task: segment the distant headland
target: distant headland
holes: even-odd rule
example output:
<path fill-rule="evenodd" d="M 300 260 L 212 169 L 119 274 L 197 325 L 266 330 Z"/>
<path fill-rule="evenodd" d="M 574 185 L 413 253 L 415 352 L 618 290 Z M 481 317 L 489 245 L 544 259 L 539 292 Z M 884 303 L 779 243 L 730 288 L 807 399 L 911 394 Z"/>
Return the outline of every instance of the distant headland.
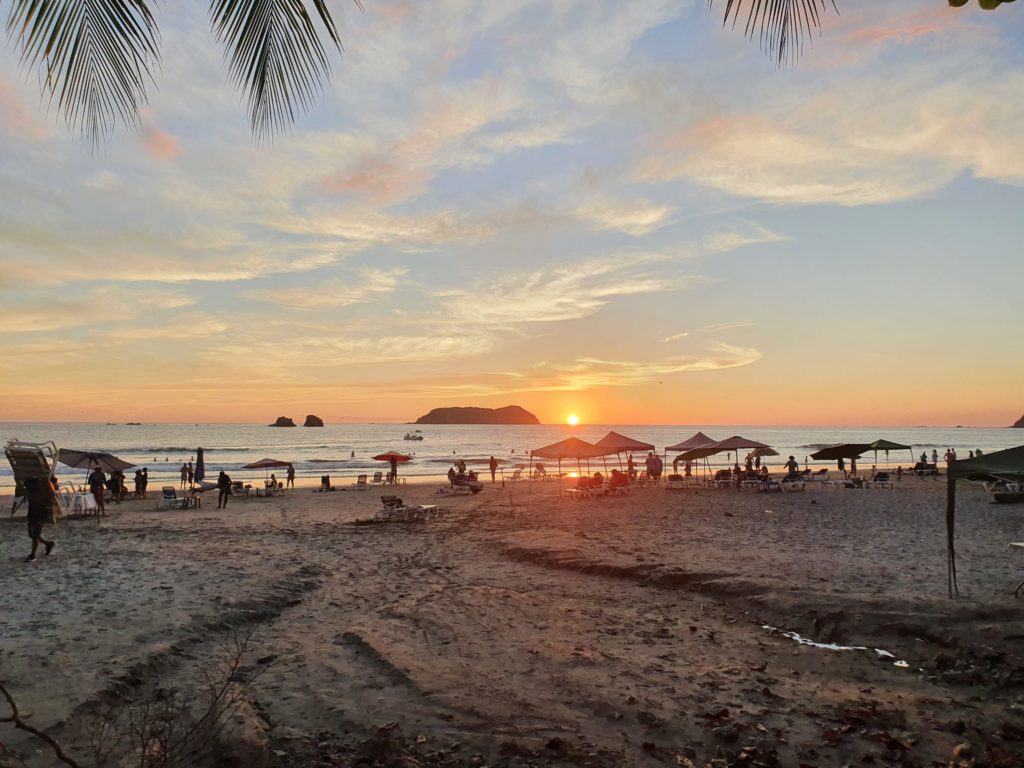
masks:
<path fill-rule="evenodd" d="M 512 405 L 494 409 L 477 407 L 455 407 L 435 408 L 425 415 L 418 418 L 415 424 L 446 424 L 535 425 L 540 423 L 535 415 L 518 406 Z"/>
<path fill-rule="evenodd" d="M 1023 416 L 1015 422 L 1012 426 L 1014 428 L 1024 428 L 1024 416 Z"/>

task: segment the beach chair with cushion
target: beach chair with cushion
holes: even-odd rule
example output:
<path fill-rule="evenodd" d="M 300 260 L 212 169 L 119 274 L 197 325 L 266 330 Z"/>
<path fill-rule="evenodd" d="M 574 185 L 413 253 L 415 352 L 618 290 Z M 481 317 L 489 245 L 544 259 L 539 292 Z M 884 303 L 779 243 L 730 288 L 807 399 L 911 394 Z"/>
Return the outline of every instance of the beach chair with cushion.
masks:
<path fill-rule="evenodd" d="M 371 483 L 376 486 L 384 485 L 384 477 L 382 471 L 376 471 L 373 475 Z"/>
<path fill-rule="evenodd" d="M 367 474 L 362 474 L 358 475 L 356 483 L 351 485 L 350 488 L 353 490 L 367 490 L 371 487 L 367 481 Z"/>
<path fill-rule="evenodd" d="M 199 508 L 199 497 L 194 495 L 179 497 L 174 486 L 163 486 L 161 498 L 157 499 L 157 509 L 178 509 Z"/>
<path fill-rule="evenodd" d="M 375 513 L 375 520 L 382 521 L 416 522 L 435 518 L 439 516 L 439 508 L 435 505 L 406 505 L 402 498 L 392 495 L 381 496 L 382 508 Z"/>
<path fill-rule="evenodd" d="M 866 484 L 869 487 L 885 488 L 894 489 L 895 487 L 895 483 L 890 473 L 885 471 L 874 472 L 871 478 Z"/>
<path fill-rule="evenodd" d="M 510 482 L 519 482 L 522 478 L 522 469 L 516 469 L 509 478 Z"/>

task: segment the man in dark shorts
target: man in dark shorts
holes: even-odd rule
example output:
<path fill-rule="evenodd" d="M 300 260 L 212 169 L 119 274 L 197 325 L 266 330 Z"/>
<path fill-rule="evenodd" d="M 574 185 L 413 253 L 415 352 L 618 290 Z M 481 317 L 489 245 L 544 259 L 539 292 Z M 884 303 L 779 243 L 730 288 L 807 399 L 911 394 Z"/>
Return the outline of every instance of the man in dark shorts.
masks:
<path fill-rule="evenodd" d="M 99 515 L 105 515 L 105 510 L 104 491 L 107 480 L 105 474 L 98 465 L 90 475 L 88 480 L 91 492 L 95 498 L 98 508 Z"/>
<path fill-rule="evenodd" d="M 220 471 L 217 482 L 218 490 L 218 509 L 226 508 L 228 502 L 228 498 L 232 493 L 232 481 L 225 471 Z"/>
<path fill-rule="evenodd" d="M 53 505 L 55 500 L 51 484 L 37 477 L 30 477 L 25 480 L 26 497 L 28 502 L 27 527 L 29 536 L 32 542 L 31 551 L 27 557 L 26 562 L 35 560 L 39 543 L 44 544 L 46 556 L 51 553 L 55 545 L 55 541 L 45 539 L 42 534 L 44 525 L 54 523 Z"/>

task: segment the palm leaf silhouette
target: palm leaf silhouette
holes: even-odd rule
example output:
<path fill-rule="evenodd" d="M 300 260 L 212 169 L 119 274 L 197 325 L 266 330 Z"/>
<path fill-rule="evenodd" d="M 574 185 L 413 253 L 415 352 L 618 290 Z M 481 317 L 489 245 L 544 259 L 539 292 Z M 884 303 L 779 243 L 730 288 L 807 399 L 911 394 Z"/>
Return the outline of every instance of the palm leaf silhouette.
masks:
<path fill-rule="evenodd" d="M 731 17 L 734 27 L 742 14 L 743 6 L 749 4 L 745 25 L 745 34 L 751 38 L 758 37 L 762 48 L 774 56 L 779 67 L 787 61 L 795 62 L 802 52 L 803 41 L 816 28 L 820 28 L 820 11 L 826 11 L 829 5 L 838 13 L 835 0 L 748 0 L 726 0 L 724 23 L 728 23 Z M 715 0 L 708 0 L 710 6 Z"/>

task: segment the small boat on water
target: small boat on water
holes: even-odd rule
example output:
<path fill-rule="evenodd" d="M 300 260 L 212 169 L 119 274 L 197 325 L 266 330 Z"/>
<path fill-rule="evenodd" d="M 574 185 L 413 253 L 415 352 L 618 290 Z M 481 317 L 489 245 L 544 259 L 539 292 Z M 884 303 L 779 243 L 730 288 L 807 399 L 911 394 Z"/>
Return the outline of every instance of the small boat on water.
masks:
<path fill-rule="evenodd" d="M 424 439 L 422 435 L 416 434 L 406 433 L 403 439 L 408 441 L 410 440 L 417 441 L 421 441 Z"/>

